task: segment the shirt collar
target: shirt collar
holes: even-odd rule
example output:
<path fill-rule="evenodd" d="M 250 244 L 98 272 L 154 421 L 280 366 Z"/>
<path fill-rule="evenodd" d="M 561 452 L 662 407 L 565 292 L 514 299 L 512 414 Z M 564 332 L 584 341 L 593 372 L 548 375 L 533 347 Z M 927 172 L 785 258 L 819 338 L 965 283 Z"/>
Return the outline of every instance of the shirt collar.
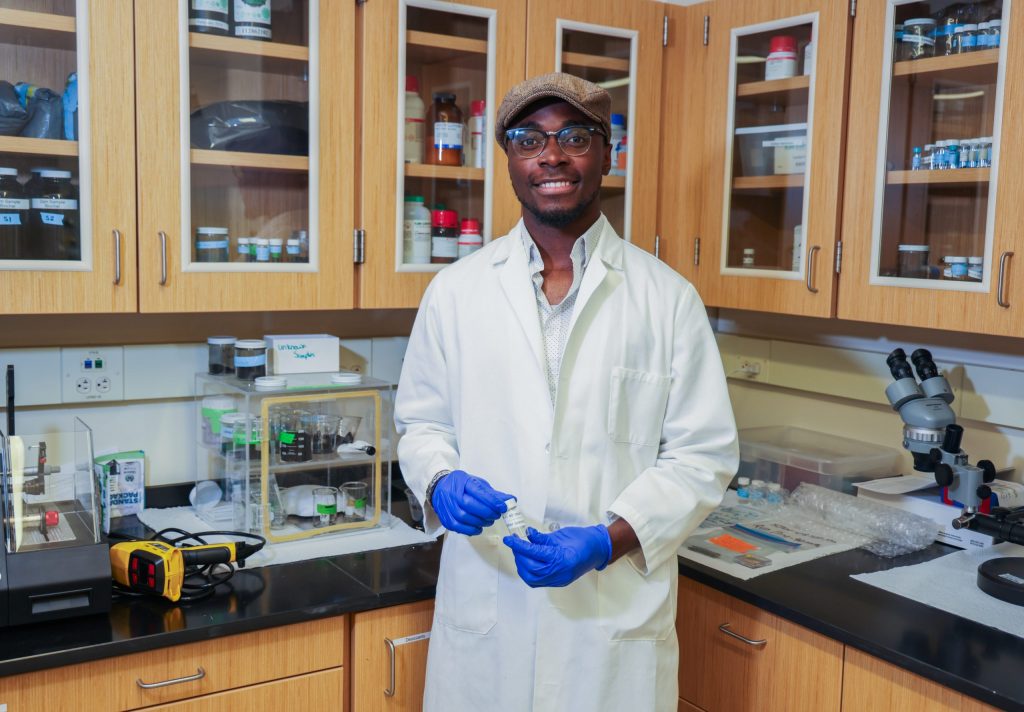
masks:
<path fill-rule="evenodd" d="M 574 275 L 581 275 L 596 249 L 607 220 L 603 213 L 599 217 L 575 242 L 570 254 L 573 265 Z M 524 224 L 521 231 L 521 238 L 528 257 L 531 275 L 536 274 L 544 269 L 543 261 L 538 248 Z"/>

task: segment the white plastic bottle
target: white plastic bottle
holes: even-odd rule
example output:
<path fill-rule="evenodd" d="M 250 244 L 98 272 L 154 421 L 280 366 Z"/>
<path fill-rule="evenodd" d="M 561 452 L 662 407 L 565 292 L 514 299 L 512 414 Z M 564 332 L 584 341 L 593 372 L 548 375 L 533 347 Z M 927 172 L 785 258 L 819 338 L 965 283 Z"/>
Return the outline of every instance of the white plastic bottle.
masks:
<path fill-rule="evenodd" d="M 430 211 L 425 207 L 423 196 L 415 195 L 405 197 L 403 225 L 404 229 L 403 242 L 404 264 L 429 264 L 431 249 L 431 220 Z"/>
<path fill-rule="evenodd" d="M 487 144 L 484 138 L 486 127 L 485 100 L 472 100 L 470 104 L 470 116 L 468 128 L 469 141 L 468 146 L 472 157 L 471 161 L 467 159 L 466 164 L 478 168 L 486 168 L 486 148 Z"/>
<path fill-rule="evenodd" d="M 610 175 L 626 176 L 625 170 L 619 169 L 618 153 L 621 149 L 620 144 L 626 135 L 625 118 L 624 114 L 613 113 L 610 120 L 611 128 L 611 135 L 608 139 L 612 149 Z"/>
<path fill-rule="evenodd" d="M 794 37 L 786 35 L 772 37 L 770 41 L 770 51 L 765 63 L 765 80 L 771 80 L 794 77 L 797 73 L 797 43 Z"/>
<path fill-rule="evenodd" d="M 480 233 L 480 223 L 477 219 L 466 218 L 461 221 L 461 226 L 460 235 L 458 239 L 458 258 L 460 259 L 478 250 L 482 247 L 482 237 Z"/>
<path fill-rule="evenodd" d="M 417 76 L 406 76 L 405 106 L 404 159 L 405 163 L 421 164 L 423 160 L 423 150 L 425 119 L 425 105 L 418 92 L 419 88 Z"/>

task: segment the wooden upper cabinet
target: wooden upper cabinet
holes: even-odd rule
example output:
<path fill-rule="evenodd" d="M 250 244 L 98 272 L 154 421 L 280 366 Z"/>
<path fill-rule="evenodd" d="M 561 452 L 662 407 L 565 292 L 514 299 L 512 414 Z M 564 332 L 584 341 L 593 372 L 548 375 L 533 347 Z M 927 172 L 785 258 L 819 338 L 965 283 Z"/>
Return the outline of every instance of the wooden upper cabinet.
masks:
<path fill-rule="evenodd" d="M 0 136 L 0 314 L 104 313 L 136 310 L 135 234 L 134 89 L 132 82 L 132 1 L 114 0 L 107 2 L 6 0 L 0 8 L 0 64 L 5 82 L 25 82 L 54 92 L 54 101 L 44 102 L 27 127 L 9 127 L 17 134 Z M 66 116 L 60 113 L 61 95 L 67 93 Z M 57 108 L 47 121 L 38 121 L 46 115 L 47 107 Z M 71 75 L 76 77 L 77 86 L 70 86 Z"/>
<path fill-rule="evenodd" d="M 505 155 L 493 140 L 495 111 L 507 91 L 522 80 L 525 63 L 526 0 L 463 0 L 441 4 L 427 0 L 375 0 L 359 7 L 362 36 L 361 78 L 362 102 L 360 154 L 361 176 L 361 223 L 366 235 L 365 262 L 360 269 L 360 308 L 416 307 L 433 275 L 469 248 L 458 246 L 457 236 L 465 220 L 477 221 L 483 243 L 506 234 L 519 218 L 519 205 L 508 181 Z M 454 233 L 431 235 L 431 222 L 441 208 Z M 447 98 L 436 135 L 431 115 L 436 95 Z M 450 109 L 452 102 L 460 112 L 463 129 Z"/>
<path fill-rule="evenodd" d="M 1003 21 L 994 5 L 967 4 L 962 11 L 975 14 L 951 21 L 983 25 L 981 32 L 962 48 L 947 33 L 949 15 L 961 6 L 934 0 L 907 4 L 886 0 L 865 0 L 858 4 L 853 50 L 843 228 L 844 253 L 837 314 L 847 319 L 1018 336 L 1024 327 L 1024 239 L 1020 234 L 1024 206 L 1019 195 L 1023 172 L 1019 161 L 999 159 L 1024 151 L 1024 133 L 1010 129 L 1024 103 L 1024 83 L 1012 80 L 1024 66 L 1024 46 L 1017 39 L 1024 22 L 1014 2 L 1002 2 Z M 1002 26 L 997 40 L 990 23 L 997 18 Z"/>
<path fill-rule="evenodd" d="M 526 74 L 530 77 L 554 71 L 562 71 L 577 75 L 603 86 L 611 93 L 613 118 L 612 173 L 603 179 L 601 193 L 602 209 L 620 236 L 650 251 L 654 250 L 657 225 L 657 204 L 660 139 L 660 120 L 663 5 L 655 2 L 616 2 L 612 0 L 530 0 Z M 614 114 L 621 116 L 620 125 Z"/>
<path fill-rule="evenodd" d="M 717 0 L 702 6 L 708 17 L 708 43 L 702 79 L 707 95 L 704 106 L 703 151 L 695 150 L 691 160 L 703 160 L 704 191 L 699 265 L 696 271 L 698 289 L 708 305 L 824 317 L 833 315 L 835 279 L 834 269 L 843 145 L 845 75 L 850 20 L 846 3 L 829 0 L 775 0 L 768 2 Z M 674 131 L 666 125 L 666 135 L 686 135 L 685 128 Z"/>
<path fill-rule="evenodd" d="M 299 0 L 287 6 L 272 3 L 270 41 L 189 31 L 188 1 L 142 0 L 135 3 L 140 311 L 149 312 L 341 309 L 355 306 L 353 251 L 356 134 L 352 124 L 355 101 L 355 13 L 353 3 Z"/>

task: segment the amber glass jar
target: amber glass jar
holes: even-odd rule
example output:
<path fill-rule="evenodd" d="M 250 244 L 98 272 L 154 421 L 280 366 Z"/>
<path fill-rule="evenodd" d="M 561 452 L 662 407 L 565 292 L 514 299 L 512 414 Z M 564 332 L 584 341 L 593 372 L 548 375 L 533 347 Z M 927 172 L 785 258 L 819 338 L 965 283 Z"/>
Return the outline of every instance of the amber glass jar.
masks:
<path fill-rule="evenodd" d="M 427 163 L 441 165 L 459 166 L 463 165 L 463 118 L 461 110 L 455 105 L 455 95 L 448 93 L 434 93 L 429 122 L 432 139 L 427 151 Z"/>

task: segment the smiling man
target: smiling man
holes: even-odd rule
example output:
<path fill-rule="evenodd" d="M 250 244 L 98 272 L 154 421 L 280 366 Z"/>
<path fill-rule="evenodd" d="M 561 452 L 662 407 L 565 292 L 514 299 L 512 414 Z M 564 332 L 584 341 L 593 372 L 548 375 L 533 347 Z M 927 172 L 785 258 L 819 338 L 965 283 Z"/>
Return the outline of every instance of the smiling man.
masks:
<path fill-rule="evenodd" d="M 522 219 L 509 234 L 439 273 L 426 292 L 409 342 L 395 407 L 402 475 L 424 505 L 427 532 L 446 532 L 429 653 L 424 708 L 427 712 L 665 711 L 677 709 L 678 648 L 674 625 L 677 572 L 676 550 L 719 500 L 737 465 L 736 433 L 721 363 L 702 303 L 691 285 L 651 255 L 622 241 L 600 211 L 600 185 L 610 166 L 610 96 L 600 87 L 565 73 L 531 79 L 508 92 L 496 115 L 496 139 L 506 153 L 510 180 L 523 208 Z M 528 526 L 528 541 L 510 535 L 499 519 L 513 497 Z"/>

